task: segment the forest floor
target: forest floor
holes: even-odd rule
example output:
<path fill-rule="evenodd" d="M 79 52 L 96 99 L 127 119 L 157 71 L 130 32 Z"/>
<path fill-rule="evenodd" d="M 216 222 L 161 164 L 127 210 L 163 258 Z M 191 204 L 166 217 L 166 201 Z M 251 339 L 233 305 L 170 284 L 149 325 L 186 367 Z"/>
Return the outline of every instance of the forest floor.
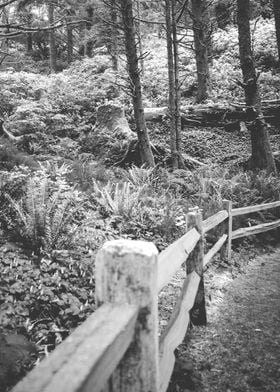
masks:
<path fill-rule="evenodd" d="M 220 276 L 216 274 L 215 279 L 217 286 L 214 291 L 210 280 L 206 278 L 206 295 L 211 298 L 207 305 L 208 323 L 206 327 L 193 327 L 188 337 L 188 342 L 180 346 L 178 353 L 178 358 L 169 391 L 194 392 L 279 392 L 280 388 L 280 265 L 280 249 L 278 248 L 274 253 L 260 256 L 248 263 L 245 268 L 245 274 L 240 274 L 234 281 L 228 271 Z"/>
<path fill-rule="evenodd" d="M 11 244 L 0 231 L 0 274 L 1 278 L 0 303 L 0 334 L 17 333 L 27 335 L 28 339 L 40 346 L 40 359 L 46 355 L 95 309 L 94 298 L 94 284 L 90 264 L 95 255 L 79 248 L 73 252 L 63 251 L 57 255 L 56 260 L 50 263 L 47 259 L 38 263 L 33 256 L 25 253 L 18 243 Z M 246 270 L 250 275 L 251 261 L 256 255 L 273 247 L 270 234 L 266 233 L 243 241 L 234 245 L 234 256 L 231 265 L 224 265 L 218 258 L 212 261 L 205 275 L 209 324 L 207 328 L 197 328 L 191 331 L 188 347 L 182 346 L 179 350 L 180 355 L 188 352 L 187 360 L 183 354 L 183 365 L 178 361 L 176 365 L 174 382 L 171 383 L 172 391 L 216 392 L 251 391 L 277 391 L 268 382 L 268 371 L 264 375 L 264 382 L 271 389 L 246 389 L 243 385 L 262 371 L 257 367 L 249 371 L 248 367 L 257 365 L 258 361 L 250 362 L 246 357 L 249 351 L 245 347 L 249 344 L 240 339 L 242 358 L 230 352 L 225 343 L 237 350 L 238 336 L 231 321 L 230 328 L 226 322 L 219 319 L 219 315 L 225 315 L 234 311 L 236 304 L 226 291 L 236 281 L 247 277 Z M 223 128 L 203 127 L 188 127 L 182 133 L 182 145 L 185 153 L 209 166 L 227 167 L 238 166 L 247 160 L 250 155 L 250 144 L 249 135 L 244 132 L 226 132 Z M 180 291 L 182 281 L 185 277 L 185 271 L 181 270 L 173 279 L 171 284 L 161 292 L 159 298 L 160 330 L 165 327 L 176 301 L 176 296 Z M 164 125 L 151 127 L 151 139 L 159 142 L 169 148 L 168 128 Z M 271 138 L 274 152 L 280 150 L 279 130 L 272 129 Z M 256 330 L 256 340 L 261 333 L 258 329 L 264 329 L 248 319 L 244 325 L 249 329 Z M 1 374 L 1 357 L 0 359 L 0 391 L 7 391 L 2 379 L 7 379 L 6 374 Z M 239 389 L 225 386 L 234 379 L 235 386 L 240 378 Z M 24 342 L 20 342 L 20 350 L 28 352 L 29 346 Z M 57 289 L 56 278 L 58 273 L 64 284 Z M 9 387 L 18 380 L 13 375 L 8 377 Z M 39 276 L 43 286 L 42 291 L 37 283 Z M 58 296 L 62 300 L 58 305 L 54 296 Z M 221 362 L 229 367 L 231 371 L 222 367 Z M 262 354 L 265 348 L 257 347 Z M 87 303 L 81 311 L 80 304 Z M 243 375 L 235 379 L 237 373 Z M 239 360 L 241 368 L 240 373 L 238 366 Z M 273 318 L 269 316 L 268 323 Z M 46 155 L 50 160 L 52 156 Z"/>

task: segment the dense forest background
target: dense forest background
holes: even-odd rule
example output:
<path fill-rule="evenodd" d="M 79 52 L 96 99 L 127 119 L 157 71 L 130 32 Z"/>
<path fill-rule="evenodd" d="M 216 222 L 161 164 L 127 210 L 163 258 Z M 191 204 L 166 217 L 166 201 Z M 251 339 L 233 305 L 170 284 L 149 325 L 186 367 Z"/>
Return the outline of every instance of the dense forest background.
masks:
<path fill-rule="evenodd" d="M 279 200 L 279 161 L 280 82 L 279 65 L 280 43 L 280 9 L 278 1 L 180 0 L 93 0 L 89 1 L 65 0 L 58 1 L 4 0 L 0 3 L 0 228 L 0 344 L 5 345 L 4 334 L 20 333 L 20 351 L 7 349 L 0 366 L 0 390 L 4 391 L 24 374 L 30 366 L 30 353 L 35 357 L 44 357 L 95 309 L 94 294 L 94 258 L 97 251 L 106 240 L 118 238 L 141 239 L 154 242 L 160 251 L 185 232 L 185 212 L 196 206 L 201 207 L 205 218 L 221 209 L 223 199 L 229 199 L 238 207 Z M 251 250 L 274 241 L 273 236 L 265 234 L 255 239 L 235 241 L 236 256 L 246 248 Z M 235 225 L 243 227 L 275 218 L 277 211 L 237 218 Z M 8 345 L 18 347 L 19 339 L 11 338 Z M 231 263 L 238 268 L 238 255 Z M 215 238 L 207 237 L 208 245 L 214 242 Z"/>

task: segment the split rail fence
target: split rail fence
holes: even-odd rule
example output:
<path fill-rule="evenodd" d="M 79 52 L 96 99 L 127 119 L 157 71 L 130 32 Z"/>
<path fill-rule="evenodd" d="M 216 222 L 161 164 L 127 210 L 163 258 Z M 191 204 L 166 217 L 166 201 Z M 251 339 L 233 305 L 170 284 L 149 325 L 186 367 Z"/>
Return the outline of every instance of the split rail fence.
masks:
<path fill-rule="evenodd" d="M 203 221 L 201 211 L 197 208 L 188 213 L 186 219 L 186 234 L 179 239 L 158 255 L 156 248 L 153 244 L 140 241 L 118 240 L 107 242 L 98 253 L 95 270 L 97 311 L 79 327 L 59 346 L 18 384 L 14 387 L 13 392 L 102 392 L 110 391 L 143 392 L 163 392 L 167 390 L 175 361 L 174 350 L 185 338 L 190 319 L 190 313 L 196 300 L 197 293 L 204 269 L 218 251 L 222 252 L 221 258 L 231 259 L 231 243 L 234 239 L 267 231 L 280 226 L 280 219 L 270 223 L 265 223 L 232 231 L 232 217 L 273 208 L 280 207 L 280 201 L 265 204 L 233 209 L 231 201 L 224 201 L 224 209 Z M 158 337 L 158 294 L 170 281 L 172 277 L 185 263 L 186 277 L 176 305 L 168 324 L 162 334 Z M 204 251 L 204 234 L 222 223 L 224 233 L 205 255 Z"/>

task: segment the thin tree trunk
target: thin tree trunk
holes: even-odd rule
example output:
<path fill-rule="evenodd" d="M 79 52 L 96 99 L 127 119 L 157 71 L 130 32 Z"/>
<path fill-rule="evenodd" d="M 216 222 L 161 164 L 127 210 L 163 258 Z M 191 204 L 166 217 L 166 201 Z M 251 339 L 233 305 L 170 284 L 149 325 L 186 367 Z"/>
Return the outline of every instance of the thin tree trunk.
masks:
<path fill-rule="evenodd" d="M 70 64 L 73 60 L 73 28 L 71 26 L 67 25 L 67 63 Z"/>
<path fill-rule="evenodd" d="M 273 0 L 274 17 L 275 21 L 276 35 L 277 41 L 278 55 L 278 60 L 280 65 L 280 1 L 278 0 Z"/>
<path fill-rule="evenodd" d="M 136 38 L 134 21 L 132 0 L 120 0 L 120 8 L 122 17 L 125 42 L 125 46 L 127 61 L 127 65 L 131 86 L 133 101 L 134 113 L 139 144 L 140 154 L 142 163 L 150 167 L 154 167 L 155 165 L 154 158 L 152 152 L 147 129 L 144 116 L 144 113 L 140 75 L 137 52 Z"/>
<path fill-rule="evenodd" d="M 28 55 L 32 55 L 33 47 L 33 36 L 31 32 L 30 32 L 26 34 L 26 45 L 27 53 Z M 28 27 L 31 27 L 32 25 L 32 18 L 31 14 L 27 14 L 27 23 Z"/>
<path fill-rule="evenodd" d="M 170 0 L 165 0 L 165 7 L 166 29 L 167 55 L 168 55 L 168 70 L 169 92 L 169 104 L 170 126 L 170 144 L 172 165 L 173 169 L 179 168 L 178 160 L 178 156 L 176 140 L 176 101 L 175 84 L 175 73 L 173 51 L 172 34 L 172 30 L 171 7 Z"/>
<path fill-rule="evenodd" d="M 207 6 L 208 8 L 208 2 L 204 0 L 191 0 L 192 8 L 193 27 L 194 37 L 194 43 L 196 59 L 197 75 L 197 80 L 198 84 L 197 95 L 196 99 L 198 103 L 202 102 L 208 98 L 210 86 L 210 75 L 208 59 L 208 51 L 209 29 L 209 22 Z"/>
<path fill-rule="evenodd" d="M 32 33 L 27 33 L 26 39 L 27 53 L 29 55 L 31 55 L 33 50 L 33 40 Z"/>
<path fill-rule="evenodd" d="M 176 4 L 176 0 L 171 0 L 171 8 L 172 30 L 173 56 L 174 60 L 174 70 L 175 92 L 175 120 L 176 128 L 175 126 L 176 142 L 176 149 L 178 157 L 178 164 L 179 168 L 185 168 L 183 157 L 182 159 L 181 152 L 181 113 L 180 109 L 181 101 L 180 85 L 179 74 L 179 55 L 178 51 L 177 28 L 177 23 Z"/>
<path fill-rule="evenodd" d="M 92 28 L 93 14 L 93 9 L 90 5 L 88 8 L 87 6 L 87 17 L 88 21 L 86 25 L 87 26 L 87 30 L 89 30 Z M 88 57 L 92 57 L 93 51 L 93 43 L 91 39 L 86 43 L 86 54 Z"/>
<path fill-rule="evenodd" d="M 257 80 L 257 78 L 252 50 L 250 23 L 250 4 L 249 0 L 237 0 L 237 19 L 239 39 L 239 46 L 240 60 L 243 77 L 243 85 L 247 109 L 251 117 L 251 121 L 248 127 L 251 134 L 251 139 L 252 155 L 250 161 L 250 168 L 256 168 L 265 169 L 269 172 L 276 172 L 275 164 L 269 140 L 268 132 L 266 124 L 263 118 L 261 107 L 261 102 Z"/>
<path fill-rule="evenodd" d="M 108 50 L 112 60 L 112 66 L 115 71 L 118 71 L 119 67 L 119 62 L 118 55 L 119 51 L 118 36 L 118 27 L 117 29 L 118 21 L 118 15 L 115 0 L 110 0 L 110 5 L 109 9 L 110 17 L 110 21 L 111 23 L 109 28 L 110 30 L 110 36 L 108 44 Z"/>
<path fill-rule="evenodd" d="M 50 68 L 51 72 L 56 72 L 57 64 L 57 55 L 56 51 L 55 34 L 53 29 L 52 28 L 49 32 L 49 46 L 50 64 Z M 51 26 L 54 22 L 54 5 L 51 3 L 50 2 L 48 8 L 48 13 L 49 23 Z"/>
<path fill-rule="evenodd" d="M 140 19 L 141 15 L 140 14 L 140 0 L 136 0 L 137 17 L 137 21 L 136 25 L 138 40 L 138 45 L 140 58 L 141 70 L 143 76 L 144 74 L 144 56 L 142 40 L 141 24 Z"/>

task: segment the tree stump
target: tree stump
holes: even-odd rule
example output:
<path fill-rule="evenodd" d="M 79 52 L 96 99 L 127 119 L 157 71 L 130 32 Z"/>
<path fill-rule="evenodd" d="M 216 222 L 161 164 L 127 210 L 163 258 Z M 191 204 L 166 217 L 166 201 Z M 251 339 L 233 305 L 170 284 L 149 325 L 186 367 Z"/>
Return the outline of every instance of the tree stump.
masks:
<path fill-rule="evenodd" d="M 96 123 L 93 132 L 88 136 L 87 147 L 92 153 L 96 155 L 96 158 L 108 163 L 116 164 L 125 158 L 132 145 L 137 143 L 137 135 L 130 128 L 123 109 L 123 108 L 110 104 L 106 105 L 98 106 Z"/>

